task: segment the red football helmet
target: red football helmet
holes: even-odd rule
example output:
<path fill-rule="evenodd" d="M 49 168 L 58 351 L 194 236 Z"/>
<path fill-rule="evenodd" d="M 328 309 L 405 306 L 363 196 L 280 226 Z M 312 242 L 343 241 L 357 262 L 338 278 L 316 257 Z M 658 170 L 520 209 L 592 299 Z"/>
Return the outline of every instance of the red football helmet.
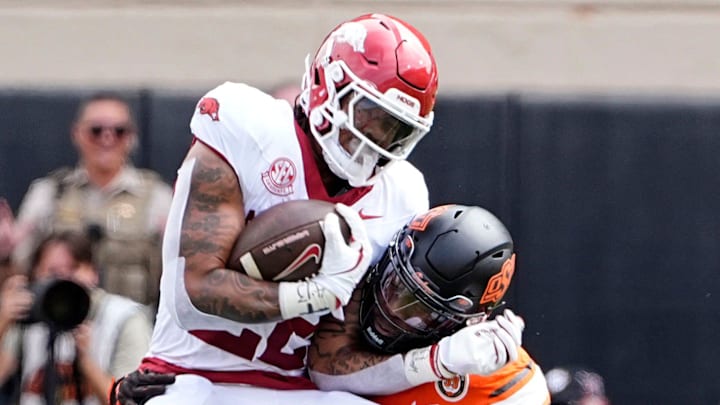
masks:
<path fill-rule="evenodd" d="M 406 159 L 419 140 L 429 131 L 433 120 L 433 112 L 438 83 L 437 67 L 428 42 L 420 32 L 402 20 L 382 14 L 367 14 L 341 24 L 327 36 L 311 64 L 308 59 L 299 103 L 308 117 L 311 131 L 323 150 L 323 155 L 331 170 L 354 186 L 365 185 L 376 172 L 376 168 L 390 161 Z"/>

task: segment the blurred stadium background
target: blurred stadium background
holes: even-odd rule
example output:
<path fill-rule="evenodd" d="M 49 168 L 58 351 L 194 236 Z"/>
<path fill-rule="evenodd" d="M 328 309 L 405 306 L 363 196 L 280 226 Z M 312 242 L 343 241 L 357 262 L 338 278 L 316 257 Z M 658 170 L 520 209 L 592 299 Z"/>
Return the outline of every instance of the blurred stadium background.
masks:
<path fill-rule="evenodd" d="M 279 83 L 299 83 L 305 55 L 314 52 L 326 32 L 341 20 L 372 10 L 394 14 L 415 24 L 431 41 L 440 67 L 440 93 L 434 129 L 411 158 L 426 174 L 433 204 L 456 202 L 484 205 L 508 223 L 517 243 L 519 267 L 508 303 L 526 318 L 525 345 L 545 369 L 567 363 L 587 365 L 603 375 L 613 404 L 719 404 L 720 322 L 720 51 L 720 0 L 388 0 L 382 1 L 321 0 L 229 1 L 0 0 L 0 192 L 16 210 L 30 181 L 76 159 L 66 133 L 78 98 L 96 89 L 119 89 L 132 100 L 142 128 L 142 147 L 135 156 L 136 165 L 157 169 L 170 183 L 189 141 L 188 122 L 198 96 L 223 81 L 244 81 L 269 90 Z"/>

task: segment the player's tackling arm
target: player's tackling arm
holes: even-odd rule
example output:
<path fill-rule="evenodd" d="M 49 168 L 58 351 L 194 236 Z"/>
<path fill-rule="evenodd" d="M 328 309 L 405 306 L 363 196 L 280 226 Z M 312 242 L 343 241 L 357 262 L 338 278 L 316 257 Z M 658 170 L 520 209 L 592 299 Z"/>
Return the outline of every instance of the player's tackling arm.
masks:
<path fill-rule="evenodd" d="M 488 375 L 517 358 L 517 348 L 521 343 L 522 320 L 509 311 L 491 320 L 464 327 L 454 334 L 443 338 L 439 343 L 397 354 L 387 355 L 372 351 L 364 343 L 359 320 L 362 283 L 354 293 L 352 299 L 346 309 L 345 322 L 323 318 L 315 335 L 308 354 L 309 375 L 320 389 L 346 391 L 362 395 L 385 395 L 400 392 L 425 383 L 451 378 L 458 374 L 477 374 Z"/>
<path fill-rule="evenodd" d="M 180 248 L 180 255 L 185 258 L 185 285 L 192 303 L 201 311 L 243 323 L 256 323 L 277 320 L 281 317 L 278 300 L 278 284 L 254 279 L 236 271 L 225 269 L 225 262 L 238 236 L 244 227 L 245 219 L 242 193 L 235 173 L 228 163 L 203 143 L 195 142 L 185 159 L 195 159 L 187 204 L 182 225 Z"/>
<path fill-rule="evenodd" d="M 370 351 L 364 343 L 360 330 L 359 315 L 361 295 L 359 286 L 354 293 L 352 298 L 346 309 L 344 322 L 326 316 L 322 319 L 312 341 L 308 354 L 308 364 L 310 377 L 320 389 L 328 391 L 337 390 L 351 392 L 362 395 L 381 395 L 390 394 L 406 390 L 421 383 L 409 380 L 405 371 L 405 360 L 403 354 L 388 355 Z"/>
<path fill-rule="evenodd" d="M 388 360 L 393 356 L 369 351 L 363 344 L 360 328 L 359 316 L 362 284 L 355 291 L 345 311 L 345 321 L 340 321 L 332 317 L 327 316 L 322 319 L 314 335 L 312 344 L 308 353 L 308 365 L 311 370 L 328 375 L 346 375 L 370 367 Z"/>

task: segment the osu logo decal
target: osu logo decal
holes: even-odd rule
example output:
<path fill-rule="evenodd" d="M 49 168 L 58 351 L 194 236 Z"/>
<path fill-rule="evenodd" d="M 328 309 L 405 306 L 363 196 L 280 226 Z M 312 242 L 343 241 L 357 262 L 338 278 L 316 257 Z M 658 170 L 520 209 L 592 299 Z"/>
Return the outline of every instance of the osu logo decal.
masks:
<path fill-rule="evenodd" d="M 424 231 L 426 228 L 428 223 L 434 218 L 440 215 L 452 206 L 450 205 L 442 205 L 444 206 L 439 206 L 432 209 L 426 213 L 421 215 L 415 216 L 408 225 L 409 229 L 420 231 Z"/>
<path fill-rule="evenodd" d="M 507 290 L 515 270 L 515 253 L 510 258 L 505 261 L 499 273 L 490 278 L 484 293 L 480 300 L 480 305 L 499 301 L 503 297 Z"/>
<path fill-rule="evenodd" d="M 435 388 L 440 397 L 449 402 L 457 402 L 465 397 L 469 389 L 468 379 L 467 375 L 458 375 L 450 379 L 445 379 L 435 382 Z"/>
<path fill-rule="evenodd" d="M 206 114 L 210 116 L 213 121 L 219 121 L 219 103 L 217 99 L 208 97 L 204 97 L 206 98 L 202 98 L 198 105 L 198 107 L 200 114 Z"/>
<path fill-rule="evenodd" d="M 275 195 L 286 196 L 294 193 L 293 184 L 297 176 L 297 171 L 295 165 L 289 158 L 281 157 L 272 162 L 269 169 L 262 173 L 262 181 L 268 191 Z"/>

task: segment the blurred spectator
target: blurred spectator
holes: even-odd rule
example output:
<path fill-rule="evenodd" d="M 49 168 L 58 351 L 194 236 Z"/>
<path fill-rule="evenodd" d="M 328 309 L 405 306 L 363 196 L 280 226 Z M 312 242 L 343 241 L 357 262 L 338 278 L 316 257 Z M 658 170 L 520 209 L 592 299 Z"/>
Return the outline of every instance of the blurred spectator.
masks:
<path fill-rule="evenodd" d="M 30 232 L 28 226 L 23 227 L 14 223 L 14 219 L 12 211 L 6 199 L 0 197 L 0 285 L 14 271 L 14 267 L 10 261 L 10 257 L 16 244 Z"/>
<path fill-rule="evenodd" d="M 24 275 L 12 275 L 4 283 L 0 292 L 0 336 L 4 339 L 0 356 L 0 383 L 10 383 L 9 397 L 20 398 L 20 405 L 45 404 L 48 397 L 57 398 L 56 404 L 100 404 L 104 399 L 112 378 L 121 376 L 135 369 L 148 348 L 152 327 L 143 306 L 124 297 L 108 293 L 97 287 L 98 274 L 92 261 L 91 241 L 79 232 L 64 232 L 51 235 L 42 242 L 32 258 L 32 268 L 29 280 L 34 287 L 28 288 L 28 278 Z M 69 332 L 51 328 L 48 320 L 27 325 L 17 322 L 27 318 L 34 300 L 50 300 L 51 294 L 39 294 L 37 286 L 56 279 L 69 280 L 81 291 L 83 286 L 89 293 L 90 308 L 84 322 Z M 78 308 L 76 304 L 64 301 L 52 307 Z M 49 362 L 51 336 L 56 336 L 52 350 L 55 354 Z M 48 363 L 56 366 L 48 369 Z"/>
<path fill-rule="evenodd" d="M 156 305 L 158 296 L 160 269 L 160 241 L 171 199 L 172 189 L 154 172 L 133 167 L 130 161 L 130 154 L 138 142 L 136 125 L 127 102 L 116 94 L 101 92 L 81 102 L 71 129 L 71 139 L 79 154 L 79 162 L 75 168 L 61 168 L 32 183 L 20 207 L 18 218 L 14 221 L 8 207 L 0 207 L 0 242 L 5 248 L 0 251 L 0 263 L 10 252 L 18 267 L 27 270 L 30 255 L 42 238 L 55 231 L 71 230 L 82 231 L 97 242 L 95 255 L 101 275 L 101 285 L 110 292 L 123 295 L 145 304 Z"/>
<path fill-rule="evenodd" d="M 597 373 L 587 368 L 574 366 L 561 366 L 547 371 L 545 375 L 552 400 L 551 405 L 610 405 L 610 400 L 605 396 L 604 382 L 603 378 Z"/>

